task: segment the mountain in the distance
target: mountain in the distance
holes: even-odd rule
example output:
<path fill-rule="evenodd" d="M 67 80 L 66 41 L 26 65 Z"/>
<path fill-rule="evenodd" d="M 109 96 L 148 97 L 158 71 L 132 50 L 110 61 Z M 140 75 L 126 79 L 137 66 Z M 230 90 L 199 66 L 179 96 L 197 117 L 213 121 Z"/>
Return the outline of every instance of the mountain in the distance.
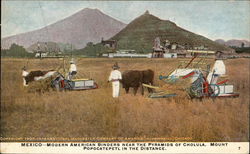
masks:
<path fill-rule="evenodd" d="M 73 44 L 77 48 L 81 48 L 85 47 L 88 42 L 96 43 L 100 42 L 102 38 L 107 39 L 113 36 L 121 30 L 127 25 L 103 13 L 97 9 L 92 9 L 86 8 L 64 19 L 40 29 L 20 34 L 8 37 L 1 39 L 2 47 L 0 48 L 9 48 L 13 42 L 14 43 L 24 46 L 26 48 L 35 43 L 40 42 L 47 42 L 66 43 Z"/>
<path fill-rule="evenodd" d="M 217 43 L 207 38 L 188 31 L 178 26 L 174 23 L 168 20 L 162 20 L 157 17 L 152 15 L 147 11 L 142 15 L 137 18 L 131 22 L 122 30 L 113 37 L 112 36 L 111 40 L 117 40 L 117 49 L 132 49 L 138 52 L 151 52 L 155 37 L 159 37 L 162 42 L 166 40 L 177 43 L 181 45 L 188 45 L 193 47 L 202 46 L 207 46 L 211 50 L 232 51 L 233 49 Z"/>
<path fill-rule="evenodd" d="M 234 47 L 241 47 L 242 45 L 242 43 L 244 43 L 244 47 L 250 47 L 250 41 L 245 40 L 241 40 L 233 39 L 226 41 L 222 39 L 218 39 L 214 41 L 216 42 L 223 45 Z"/>

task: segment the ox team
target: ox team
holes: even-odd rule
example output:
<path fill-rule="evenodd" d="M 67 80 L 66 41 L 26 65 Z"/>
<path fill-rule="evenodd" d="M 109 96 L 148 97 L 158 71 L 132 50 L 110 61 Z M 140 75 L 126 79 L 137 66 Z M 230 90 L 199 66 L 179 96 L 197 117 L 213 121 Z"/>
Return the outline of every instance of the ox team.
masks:
<path fill-rule="evenodd" d="M 34 71 L 28 72 L 26 68 L 27 67 L 23 67 L 22 71 L 23 83 L 24 86 L 28 86 L 28 83 L 34 81 L 41 80 L 47 78 L 56 74 L 56 71 L 52 70 L 48 71 Z M 108 82 L 112 82 L 112 88 L 113 90 L 112 95 L 115 99 L 116 98 L 119 96 L 120 86 L 120 81 L 122 80 L 122 76 L 120 71 L 117 69 L 121 68 L 118 66 L 118 63 L 115 63 L 112 67 L 113 69 L 110 74 L 108 81 Z M 77 74 L 77 68 L 73 60 L 70 61 L 70 66 L 68 75 L 67 79 L 70 80 L 74 77 L 73 76 Z"/>
<path fill-rule="evenodd" d="M 33 81 L 36 81 L 45 79 L 54 75 L 58 74 L 59 73 L 54 70 L 44 71 L 36 70 L 38 71 L 32 71 L 28 72 L 26 67 L 24 66 L 22 69 L 23 84 L 24 86 L 28 86 L 28 82 L 29 83 Z M 68 80 L 71 80 L 77 73 L 77 68 L 73 60 L 70 61 L 70 66 L 68 76 Z"/>
<path fill-rule="evenodd" d="M 130 87 L 134 89 L 134 95 L 136 95 L 138 88 L 141 87 L 141 92 L 142 96 L 144 94 L 144 90 L 142 86 L 142 83 L 153 85 L 154 73 L 151 69 L 139 71 L 137 70 L 124 71 L 121 75 L 121 72 L 117 69 L 121 68 L 119 67 L 117 61 L 112 67 L 113 69 L 110 74 L 108 81 L 108 82 L 112 82 L 112 88 L 113 90 L 112 95 L 115 99 L 116 98 L 119 96 L 120 87 L 120 83 L 122 83 L 123 87 L 126 91 L 126 93 L 128 93 Z M 152 89 L 148 88 L 148 92 L 152 92 Z"/>

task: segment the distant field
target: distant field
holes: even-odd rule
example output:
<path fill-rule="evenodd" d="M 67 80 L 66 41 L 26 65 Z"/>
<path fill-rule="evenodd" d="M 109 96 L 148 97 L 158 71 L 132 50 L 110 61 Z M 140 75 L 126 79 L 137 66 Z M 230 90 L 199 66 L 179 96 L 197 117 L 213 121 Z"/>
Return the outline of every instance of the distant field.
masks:
<path fill-rule="evenodd" d="M 191 100 L 187 97 L 177 97 L 165 99 L 153 99 L 147 98 L 147 93 L 142 97 L 138 92 L 136 96 L 129 94 L 125 94 L 125 90 L 121 88 L 121 96 L 117 99 L 111 98 L 111 84 L 107 82 L 111 67 L 116 60 L 119 63 L 121 72 L 133 69 L 140 70 L 149 68 L 155 71 L 155 85 L 163 85 L 164 83 L 157 78 L 161 74 L 166 74 L 177 66 L 179 61 L 184 59 L 120 59 L 88 58 L 78 59 L 77 66 L 81 76 L 95 79 L 100 87 L 99 89 L 86 91 L 57 92 L 53 91 L 42 94 L 36 93 L 28 93 L 26 88 L 22 86 L 21 68 L 28 63 L 29 70 L 45 70 L 54 69 L 63 64 L 61 59 L 45 59 L 41 60 L 37 59 L 11 59 L 3 58 L 1 61 L 1 136 L 3 141 L 6 138 L 27 138 L 31 137 L 40 138 L 83 138 L 102 137 L 110 138 L 117 137 L 142 138 L 156 140 L 153 138 L 169 138 L 173 141 L 185 137 L 192 141 L 248 141 L 249 131 L 249 75 L 250 59 L 236 59 L 226 60 L 227 72 L 231 83 L 235 85 L 235 91 L 241 93 L 239 98 Z M 209 64 L 214 60 L 210 59 Z"/>

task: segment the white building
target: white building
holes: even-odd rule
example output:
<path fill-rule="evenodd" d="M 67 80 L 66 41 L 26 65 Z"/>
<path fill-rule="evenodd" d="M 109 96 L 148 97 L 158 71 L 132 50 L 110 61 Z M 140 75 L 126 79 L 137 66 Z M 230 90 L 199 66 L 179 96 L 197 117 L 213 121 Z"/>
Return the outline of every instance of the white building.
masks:
<path fill-rule="evenodd" d="M 43 57 L 44 57 L 48 56 L 48 52 L 37 52 L 35 55 L 36 58 Z"/>
<path fill-rule="evenodd" d="M 164 53 L 163 58 L 177 58 L 177 53 Z"/>
<path fill-rule="evenodd" d="M 143 54 L 131 53 L 108 53 L 106 54 L 101 55 L 104 57 L 115 58 L 121 57 L 124 58 L 151 58 L 152 54 L 151 53 L 147 54 Z"/>

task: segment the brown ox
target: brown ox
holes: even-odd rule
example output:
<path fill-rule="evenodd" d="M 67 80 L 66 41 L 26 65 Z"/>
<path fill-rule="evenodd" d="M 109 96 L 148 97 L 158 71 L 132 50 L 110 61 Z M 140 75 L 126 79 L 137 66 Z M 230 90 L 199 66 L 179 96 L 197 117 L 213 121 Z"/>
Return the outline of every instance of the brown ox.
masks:
<path fill-rule="evenodd" d="M 125 88 L 127 94 L 129 92 L 129 88 L 131 87 L 134 88 L 134 95 L 136 95 L 138 88 L 141 87 L 141 93 L 143 96 L 144 92 L 144 89 L 142 85 L 142 83 L 147 84 L 151 84 L 152 86 L 154 77 L 154 72 L 152 70 L 148 69 L 149 70 L 137 71 L 139 70 L 134 70 L 126 71 L 122 73 L 122 78 L 121 83 L 123 84 L 123 88 Z M 148 88 L 148 92 L 152 92 L 152 89 Z"/>

